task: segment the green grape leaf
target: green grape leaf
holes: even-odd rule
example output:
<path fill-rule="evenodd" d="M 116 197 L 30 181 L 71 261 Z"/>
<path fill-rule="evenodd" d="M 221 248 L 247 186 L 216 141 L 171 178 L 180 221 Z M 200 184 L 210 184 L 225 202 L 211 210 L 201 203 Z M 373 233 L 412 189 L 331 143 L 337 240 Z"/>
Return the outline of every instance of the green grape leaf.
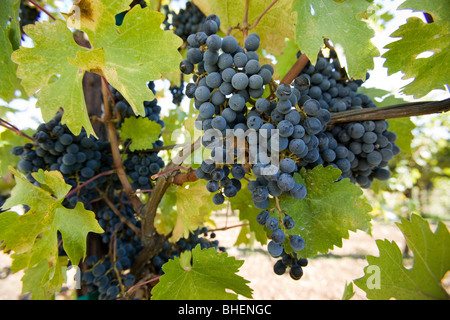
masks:
<path fill-rule="evenodd" d="M 415 11 L 420 11 L 428 13 L 432 15 L 434 21 L 448 21 L 450 18 L 450 4 L 448 1 L 434 0 L 407 0 L 401 4 L 398 8 L 399 10 L 406 9 L 412 9 Z"/>
<path fill-rule="evenodd" d="M 13 50 L 17 50 L 19 48 L 21 39 L 21 34 L 19 20 L 19 14 L 20 0 L 5 0 L 0 3 L 0 21 L 1 25 L 0 28 L 6 32 L 6 35 L 10 42 Z"/>
<path fill-rule="evenodd" d="M 252 290 L 248 285 L 249 281 L 236 274 L 244 262 L 233 257 L 228 257 L 227 253 L 217 253 L 214 248 L 203 249 L 198 245 L 191 251 L 186 251 L 181 253 L 180 257 L 176 257 L 165 264 L 162 267 L 164 273 L 159 280 L 159 282 L 152 290 L 152 300 L 236 300 L 240 294 L 247 298 L 252 298 Z"/>
<path fill-rule="evenodd" d="M 24 94 L 24 90 L 20 83 L 20 81 L 16 75 L 16 71 L 17 67 L 11 59 L 11 54 L 20 46 L 20 32 L 18 16 L 20 1 L 18 0 L 5 0 L 0 3 L 0 84 L 0 98 L 8 102 L 19 96 L 16 96 L 16 91 L 20 92 L 22 98 L 26 98 Z"/>
<path fill-rule="evenodd" d="M 405 269 L 402 253 L 395 241 L 381 240 L 376 241 L 380 256 L 367 256 L 368 265 L 365 269 L 365 275 L 361 278 L 354 280 L 355 284 L 364 291 L 369 299 L 383 300 L 392 298 L 402 300 L 420 300 L 441 299 L 448 300 L 450 296 L 443 287 L 441 281 L 450 268 L 450 234 L 444 222 L 439 222 L 437 229 L 433 233 L 428 222 L 417 214 L 413 214 L 410 221 L 403 218 L 397 225 L 405 237 L 407 246 L 413 251 L 414 259 L 413 266 Z"/>
<path fill-rule="evenodd" d="M 249 224 L 248 229 L 255 239 L 263 245 L 267 243 L 267 236 L 263 226 L 259 225 L 256 221 L 256 217 L 262 210 L 255 207 L 252 202 L 251 192 L 247 189 L 248 181 L 242 180 L 242 185 L 241 189 L 234 198 L 229 198 L 230 205 L 232 210 L 239 210 L 239 221 L 248 221 Z M 239 239 L 241 243 L 245 238 L 249 239 L 253 237 L 247 238 L 240 235 Z"/>
<path fill-rule="evenodd" d="M 391 37 L 400 38 L 386 45 L 384 49 L 389 49 L 381 56 L 386 59 L 384 65 L 388 70 L 388 74 L 391 75 L 400 71 L 404 73 L 403 79 L 415 79 L 401 89 L 406 94 L 415 96 L 415 98 L 420 98 L 424 96 L 434 89 L 444 89 L 444 85 L 450 83 L 450 75 L 442 70 L 449 70 L 450 66 L 450 21 L 438 21 L 428 24 L 422 21 L 420 18 L 413 17 L 391 34 Z M 434 53 L 428 57 L 417 57 L 421 54 L 427 52 Z"/>
<path fill-rule="evenodd" d="M 264 48 L 269 54 L 280 54 L 285 45 L 285 38 L 294 38 L 294 31 L 296 19 L 295 12 L 292 11 L 292 0 L 280 0 L 267 11 L 255 28 L 251 29 L 249 33 L 257 33 L 261 38 L 260 48 Z M 206 15 L 215 14 L 220 17 L 221 23 L 220 28 L 226 33 L 228 28 L 242 25 L 244 17 L 245 7 L 246 0 L 193 0 L 194 4 Z M 248 14 L 248 24 L 251 25 L 256 21 L 274 0 L 253 0 L 249 1 Z M 242 32 L 238 31 L 230 33 L 242 44 Z"/>
<path fill-rule="evenodd" d="M 122 124 L 120 132 L 120 136 L 123 140 L 127 139 L 131 139 L 131 143 L 129 147 L 131 151 L 153 149 L 153 143 L 158 140 L 161 133 L 161 125 L 154 121 L 147 119 L 149 118 L 135 117 L 131 117 L 129 118 L 125 118 Z"/>
<path fill-rule="evenodd" d="M 171 241 L 176 241 L 183 237 L 187 238 L 191 232 L 204 225 L 213 209 L 218 210 L 223 207 L 223 205 L 219 206 L 214 204 L 212 201 L 212 194 L 206 190 L 206 180 L 198 180 L 198 181 L 176 188 L 176 194 L 177 200 L 176 204 L 177 210 L 177 219 L 174 226 L 172 234 Z"/>
<path fill-rule="evenodd" d="M 47 22 L 37 23 L 25 27 L 27 35 L 33 40 L 36 45 L 32 48 L 21 47 L 12 54 L 12 60 L 18 64 L 17 76 L 22 79 L 22 84 L 28 95 L 32 95 L 36 92 L 38 99 L 35 106 L 41 110 L 43 120 L 47 122 L 51 120 L 61 107 L 65 110 L 61 122 L 67 125 L 74 134 L 78 136 L 83 126 L 87 133 L 95 135 L 86 110 L 86 105 L 82 89 L 82 81 L 84 72 L 69 63 L 68 57 L 75 57 L 78 50 L 85 50 L 75 43 L 72 33 L 67 27 L 65 22 L 57 20 L 54 24 Z"/>
<path fill-rule="evenodd" d="M 363 196 L 362 190 L 351 182 L 348 178 L 337 181 L 341 174 L 341 170 L 328 166 L 318 166 L 310 170 L 303 169 L 294 175 L 295 181 L 304 185 L 307 190 L 306 198 L 299 200 L 283 195 L 279 197 L 280 208 L 293 218 L 296 226 L 286 232 L 291 235 L 300 235 L 305 241 L 306 247 L 297 253 L 303 257 L 310 257 L 319 253 L 326 253 L 335 246 L 342 247 L 342 239 L 348 239 L 350 231 L 356 232 L 358 230 L 369 232 L 371 218 L 369 214 L 371 207 Z"/>
<path fill-rule="evenodd" d="M 77 136 L 83 127 L 89 135 L 95 135 L 86 108 L 82 86 L 83 75 L 87 71 L 101 75 L 116 89 L 120 92 L 130 104 L 137 115 L 145 116 L 144 101 L 153 100 L 154 95 L 147 86 L 148 81 L 159 79 L 162 73 L 178 70 L 178 66 L 181 59 L 178 49 L 182 41 L 171 32 L 162 30 L 160 26 L 164 18 L 163 14 L 136 6 L 128 12 L 121 26 L 115 26 L 115 14 L 129 8 L 129 1 L 119 0 L 112 2 L 105 0 L 85 0 L 77 3 L 77 10 L 71 15 L 66 15 L 68 22 L 57 20 L 54 24 L 45 22 L 27 26 L 26 32 L 36 45 L 31 48 L 21 48 L 13 53 L 12 58 L 19 66 L 17 72 L 28 94 L 33 94 L 37 91 L 38 100 L 37 107 L 41 108 L 44 121 L 49 121 L 61 106 L 65 110 L 62 122 L 68 125 L 69 129 Z M 74 40 L 68 25 L 84 31 L 88 34 L 92 48 L 88 49 L 78 45 Z"/>
<path fill-rule="evenodd" d="M 7 199 L 2 208 L 7 209 L 19 205 L 26 205 L 30 207 L 29 211 L 22 215 L 9 211 L 0 214 L 0 239 L 5 250 L 10 250 L 14 251 L 12 268 L 14 272 L 24 269 L 31 269 L 45 261 L 47 271 L 40 270 L 36 271 L 40 274 L 45 273 L 48 278 L 41 278 L 48 286 L 52 281 L 54 274 L 60 266 L 58 260 L 58 232 L 61 233 L 64 249 L 73 265 L 77 265 L 86 255 L 86 237 L 89 232 L 102 233 L 102 228 L 98 225 L 94 212 L 86 210 L 82 203 L 78 203 L 74 209 L 65 208 L 62 204 L 64 197 L 72 187 L 66 184 L 60 172 L 56 171 L 49 172 L 41 170 L 33 175 L 43 188 L 38 187 L 29 182 L 18 172 L 10 168 L 15 177 L 16 183 L 11 192 L 11 196 Z M 50 285 L 54 289 L 54 283 Z"/>
<path fill-rule="evenodd" d="M 341 3 L 333 1 L 294 0 L 294 9 L 297 13 L 296 36 L 296 41 L 302 53 L 306 54 L 312 63 L 315 64 L 319 50 L 324 46 L 324 38 L 328 39 L 332 41 L 336 49 L 342 48 L 347 64 L 347 71 L 349 76 L 363 80 L 368 69 L 373 69 L 374 65 L 373 58 L 379 55 L 379 51 L 371 41 L 375 33 L 363 19 L 369 15 L 368 11 L 370 3 L 366 1 L 352 0 L 346 0 Z M 344 57 L 340 56 L 341 63 Z"/>

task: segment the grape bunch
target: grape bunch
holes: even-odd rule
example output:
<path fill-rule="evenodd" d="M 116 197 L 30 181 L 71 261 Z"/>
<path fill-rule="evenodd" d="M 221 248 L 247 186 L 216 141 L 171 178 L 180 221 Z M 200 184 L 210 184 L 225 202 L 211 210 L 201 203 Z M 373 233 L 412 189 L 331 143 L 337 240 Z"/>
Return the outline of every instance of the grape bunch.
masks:
<path fill-rule="evenodd" d="M 162 12 L 165 12 L 166 17 L 163 23 L 165 30 L 173 30 L 175 34 L 181 38 L 185 41 L 190 34 L 202 31 L 203 25 L 206 17 L 196 5 L 192 1 L 187 1 L 185 9 L 180 9 L 178 13 L 177 13 L 170 9 L 168 5 L 164 5 L 162 8 Z"/>
<path fill-rule="evenodd" d="M 40 124 L 33 136 L 34 143 L 28 143 L 22 146 L 13 147 L 11 153 L 21 158 L 16 167 L 25 174 L 28 181 L 38 186 L 39 184 L 32 175 L 33 172 L 37 172 L 39 169 L 51 171 L 56 170 L 61 172 L 65 180 L 65 182 L 75 188 L 82 183 L 86 182 L 100 173 L 112 170 L 113 163 L 111 151 L 109 142 L 98 140 L 91 136 L 89 138 L 84 129 L 76 136 L 69 130 L 67 126 L 61 123 L 63 113 L 57 113 L 53 119 L 46 123 Z M 112 174 L 107 176 L 102 176 L 88 183 L 85 187 L 90 192 L 84 192 L 77 195 L 75 194 L 65 199 L 64 205 L 73 208 L 79 200 L 86 204 L 99 196 L 94 187 L 99 187 L 106 184 L 112 185 L 113 189 L 120 189 L 121 185 L 116 174 Z"/>
<path fill-rule="evenodd" d="M 101 237 L 101 242 L 106 245 L 107 253 L 102 256 L 91 255 L 86 260 L 88 269 L 85 270 L 82 275 L 82 282 L 89 293 L 98 291 L 99 295 L 98 300 L 114 300 L 122 293 L 133 285 L 135 281 L 134 276 L 130 273 L 130 269 L 136 256 L 142 248 L 141 240 L 135 230 L 140 230 L 140 221 L 137 220 L 131 207 L 132 206 L 122 205 L 119 212 L 120 216 L 107 205 L 104 204 L 96 213 L 99 225 L 106 231 L 100 235 Z M 118 203 L 124 202 L 117 198 L 112 201 Z"/>
<path fill-rule="evenodd" d="M 297 166 L 310 168 L 320 165 L 326 166 L 330 165 L 340 169 L 342 173 L 341 178 L 349 178 L 352 183 L 356 183 L 363 188 L 370 188 L 374 179 L 387 180 L 390 176 L 390 171 L 386 168 L 390 160 L 401 151 L 395 143 L 397 136 L 394 132 L 388 130 L 390 124 L 385 120 L 368 121 L 358 122 L 349 122 L 342 124 L 334 124 L 330 126 L 320 136 L 320 146 L 319 151 L 320 155 L 314 163 L 308 163 L 301 161 Z M 320 106 L 320 110 L 327 110 L 332 114 L 350 110 L 376 107 L 375 103 L 365 94 L 357 92 L 363 81 L 348 79 L 344 69 L 342 68 L 335 52 L 331 50 L 330 57 L 319 56 L 315 65 L 309 63 L 302 71 L 294 81 L 294 85 L 301 93 L 301 100 L 305 101 L 303 107 L 312 100 L 317 101 Z"/>
<path fill-rule="evenodd" d="M 152 176 L 160 172 L 160 171 L 165 165 L 165 164 L 162 158 L 158 156 L 158 152 L 149 150 L 140 150 L 132 152 L 128 151 L 126 158 L 123 163 L 127 174 L 132 181 L 132 186 L 134 189 L 149 190 L 152 188 Z M 116 110 L 119 112 L 122 120 L 117 125 L 119 130 L 124 118 L 135 117 L 136 116 L 131 106 L 118 91 L 111 87 L 111 91 L 114 97 Z M 156 98 L 151 101 L 144 101 L 145 117 L 152 121 L 158 122 L 162 129 L 165 125 L 164 121 L 160 118 L 161 106 L 160 107 Z M 158 148 L 163 146 L 163 140 L 158 140 L 153 143 L 153 148 Z M 155 95 L 155 86 L 154 82 L 149 82 L 148 86 Z M 125 147 L 130 141 L 123 141 Z"/>

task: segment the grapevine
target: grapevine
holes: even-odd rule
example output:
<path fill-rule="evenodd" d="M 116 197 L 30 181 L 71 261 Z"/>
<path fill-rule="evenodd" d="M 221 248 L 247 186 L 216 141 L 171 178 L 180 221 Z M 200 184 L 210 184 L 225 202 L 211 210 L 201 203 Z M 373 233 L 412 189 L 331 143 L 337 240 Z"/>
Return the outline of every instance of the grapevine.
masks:
<path fill-rule="evenodd" d="M 398 175 L 396 168 L 412 147 L 405 142 L 411 134 L 413 123 L 390 120 L 449 111 L 449 100 L 406 102 L 389 94 L 385 101 L 369 89 L 371 62 L 379 53 L 370 39 L 374 32 L 368 23 L 374 10 L 364 3 L 351 5 L 338 0 L 318 6 L 314 3 L 278 0 L 232 2 L 189 0 L 185 6 L 169 1 L 74 1 L 70 12 L 57 15 L 59 4 L 12 0 L 13 8 L 3 6 L 1 42 L 7 54 L 1 56 L 0 98 L 12 101 L 12 96 L 34 96 L 44 119 L 35 130 L 25 130 L 8 118 L 11 107 L 0 108 L 0 249 L 12 257 L 14 271 L 24 270 L 24 290 L 30 290 L 33 299 L 54 299 L 63 284 L 66 269 L 76 267 L 79 277 L 77 298 L 98 300 L 159 299 L 223 299 L 252 298 L 251 282 L 237 274 L 243 263 L 220 240 L 220 232 L 241 227 L 236 245 L 259 243 L 270 258 L 273 278 L 284 277 L 301 286 L 315 262 L 314 256 L 341 246 L 351 231 L 370 231 L 373 209 L 366 196 L 387 187 Z M 425 222 L 411 214 L 398 224 L 415 256 L 422 256 L 422 251 L 443 253 L 427 255 L 406 271 L 401 261 L 383 275 L 382 290 L 373 293 L 360 278 L 353 281 L 371 297 L 403 297 L 390 289 L 405 286 L 413 296 L 448 298 L 447 291 L 421 285 L 420 270 L 431 270 L 423 279 L 428 283 L 444 277 L 448 230 L 440 226 L 430 233 Z M 391 35 L 401 39 L 388 45 L 387 62 L 390 71 L 399 71 L 399 43 L 409 49 L 402 51 L 405 76 L 416 78 L 403 89 L 420 97 L 447 83 L 448 77 L 435 73 L 430 81 L 424 81 L 423 68 L 416 65 L 417 38 L 432 37 L 439 49 L 419 61 L 433 66 L 437 58 L 443 61 L 440 35 L 447 31 L 441 5 L 426 4 L 425 22 L 413 18 Z M 386 267 L 386 254 L 398 257 L 394 247 L 378 242 L 380 258 L 367 260 Z M 217 227 L 212 213 L 225 212 L 225 227 Z M 240 223 L 228 226 L 228 216 L 237 212 Z M 341 22 L 325 29 L 323 21 L 336 21 L 332 11 Z M 165 101 L 159 87 L 170 93 L 171 104 Z M 415 292 L 409 288 L 409 279 L 422 289 Z M 349 26 L 355 27 L 353 38 L 346 34 Z M 178 132 L 190 137 L 181 144 Z M 32 44 L 23 47 L 25 33 Z M 404 8 L 418 9 L 407 0 Z M 305 24 L 316 27 L 306 33 Z M 44 13 L 50 21 L 40 22 Z"/>

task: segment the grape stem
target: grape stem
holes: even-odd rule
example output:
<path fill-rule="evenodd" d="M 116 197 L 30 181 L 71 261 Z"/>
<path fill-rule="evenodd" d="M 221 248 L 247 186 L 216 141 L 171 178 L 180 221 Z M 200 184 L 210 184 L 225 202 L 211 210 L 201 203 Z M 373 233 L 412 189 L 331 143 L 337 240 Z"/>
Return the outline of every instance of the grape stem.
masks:
<path fill-rule="evenodd" d="M 129 198 L 132 204 L 135 211 L 137 211 L 142 207 L 142 203 L 139 198 L 136 194 L 127 177 L 120 154 L 119 146 L 115 124 L 112 120 L 113 120 L 108 99 L 108 84 L 106 79 L 102 75 L 102 89 L 104 108 L 104 119 L 106 123 L 107 127 L 108 137 L 110 142 L 111 150 L 113 157 L 114 166 L 119 179 L 123 187 L 125 192 Z"/>
<path fill-rule="evenodd" d="M 281 216 L 281 213 L 285 212 L 282 210 L 281 209 L 279 202 L 279 198 L 277 197 L 275 197 L 276 208 L 279 212 Z"/>
<path fill-rule="evenodd" d="M 5 128 L 14 132 L 18 135 L 22 136 L 32 141 L 34 141 L 32 137 L 23 132 L 15 126 L 7 121 L 3 119 L 0 118 L 0 126 L 5 127 Z"/>
<path fill-rule="evenodd" d="M 174 171 L 180 170 L 187 170 L 191 169 L 183 166 L 175 166 L 175 167 L 165 170 L 164 170 L 157 174 L 152 175 L 151 178 L 152 179 L 154 180 L 159 177 L 163 175 L 165 175 Z"/>

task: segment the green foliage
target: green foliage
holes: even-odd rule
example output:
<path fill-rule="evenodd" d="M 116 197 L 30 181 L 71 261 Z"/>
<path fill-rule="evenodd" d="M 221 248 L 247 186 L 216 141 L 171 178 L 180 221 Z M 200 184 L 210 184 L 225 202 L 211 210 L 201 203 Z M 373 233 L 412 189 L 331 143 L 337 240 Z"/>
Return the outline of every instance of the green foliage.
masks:
<path fill-rule="evenodd" d="M 71 187 L 65 183 L 61 173 L 54 171 L 40 171 L 32 175 L 40 184 L 41 188 L 33 185 L 17 171 L 10 169 L 15 176 L 16 183 L 9 197 L 2 208 L 7 209 L 19 205 L 25 205 L 30 207 L 29 211 L 22 215 L 9 211 L 0 214 L 0 240 L 5 251 L 12 250 L 13 265 L 11 269 L 15 272 L 25 269 L 24 282 L 24 292 L 31 291 L 33 299 L 51 298 L 60 289 L 63 282 L 64 269 L 67 264 L 67 258 L 58 257 L 58 232 L 61 233 L 64 249 L 73 265 L 77 265 L 86 255 L 86 237 L 89 232 L 102 233 L 102 229 L 98 224 L 92 211 L 85 210 L 82 203 L 78 203 L 74 209 L 65 208 L 62 203 L 66 194 L 70 191 Z"/>
<path fill-rule="evenodd" d="M 369 16 L 369 2 L 357 0 L 348 0 L 341 3 L 334 1 L 312 1 L 294 0 L 293 8 L 297 13 L 298 20 L 296 26 L 296 41 L 301 51 L 307 55 L 314 65 L 319 51 L 324 45 L 323 39 L 327 39 L 331 40 L 336 48 L 341 47 L 345 56 L 348 68 L 347 71 L 351 77 L 363 80 L 368 69 L 373 69 L 374 66 L 373 57 L 380 55 L 378 50 L 371 40 L 375 33 L 364 20 Z M 343 61 L 344 57 L 339 56 L 340 60 Z"/>
<path fill-rule="evenodd" d="M 389 44 L 384 48 L 389 49 L 383 56 L 386 60 L 384 66 L 388 68 L 388 75 L 401 71 L 405 74 L 404 79 L 414 78 L 414 80 L 403 88 L 404 93 L 420 98 L 424 96 L 434 89 L 444 89 L 444 85 L 449 83 L 450 78 L 447 72 L 441 72 L 450 68 L 450 56 L 449 52 L 450 44 L 449 22 L 445 21 L 428 24 L 417 18 L 409 18 L 408 22 L 392 33 L 391 37 L 402 38 Z M 426 58 L 418 58 L 419 54 L 430 51 L 434 54 Z"/>
<path fill-rule="evenodd" d="M 293 39 L 296 19 L 295 12 L 292 11 L 292 0 L 280 0 L 266 13 L 255 28 L 250 31 L 259 34 L 262 44 L 259 46 L 271 54 L 280 54 L 285 45 L 285 38 Z M 229 28 L 242 24 L 244 16 L 246 0 L 194 0 L 193 2 L 198 6 L 205 15 L 214 14 L 218 15 L 221 20 L 221 29 L 225 34 Z M 269 5 L 274 1 L 272 0 L 254 0 L 249 2 L 248 15 L 248 24 L 252 25 Z M 240 41 L 242 32 L 233 32 L 232 34 Z"/>
<path fill-rule="evenodd" d="M 247 286 L 248 281 L 237 275 L 236 274 L 244 262 L 233 257 L 228 257 L 228 253 L 218 253 L 212 248 L 202 250 L 198 244 L 192 251 L 186 251 L 163 266 L 164 275 L 160 278 L 159 283 L 152 289 L 152 300 L 237 300 L 239 294 L 248 298 L 252 298 L 252 289 Z"/>
<path fill-rule="evenodd" d="M 405 219 L 397 224 L 406 239 L 406 243 L 413 253 L 415 262 L 411 268 L 405 268 L 402 254 L 397 244 L 388 240 L 376 240 L 379 251 L 379 257 L 367 256 L 368 265 L 365 269 L 365 275 L 361 278 L 354 280 L 355 285 L 365 291 L 369 299 L 388 299 L 393 298 L 401 300 L 412 300 L 449 299 L 449 295 L 443 287 L 441 281 L 450 268 L 450 234 L 444 223 L 440 222 L 434 232 L 430 229 L 429 222 L 414 213 L 409 221 Z"/>
<path fill-rule="evenodd" d="M 287 74 L 290 69 L 297 58 L 296 56 L 299 50 L 297 43 L 293 40 L 287 39 L 286 42 L 286 46 L 281 54 L 276 56 L 277 61 L 276 68 L 280 78 L 281 79 Z"/>
<path fill-rule="evenodd" d="M 294 175 L 296 182 L 304 185 L 307 190 L 307 197 L 300 201 L 284 195 L 280 197 L 280 208 L 292 217 L 296 226 L 286 232 L 291 235 L 298 234 L 306 241 L 306 247 L 298 254 L 303 257 L 310 257 L 320 253 L 326 253 L 335 246 L 342 247 L 342 239 L 348 239 L 350 231 L 356 232 L 358 230 L 369 232 L 371 218 L 369 214 L 371 207 L 363 196 L 361 189 L 353 184 L 347 179 L 336 181 L 341 175 L 340 170 L 330 166 L 326 167 L 318 166 L 311 170 L 302 169 L 300 173 Z"/>

